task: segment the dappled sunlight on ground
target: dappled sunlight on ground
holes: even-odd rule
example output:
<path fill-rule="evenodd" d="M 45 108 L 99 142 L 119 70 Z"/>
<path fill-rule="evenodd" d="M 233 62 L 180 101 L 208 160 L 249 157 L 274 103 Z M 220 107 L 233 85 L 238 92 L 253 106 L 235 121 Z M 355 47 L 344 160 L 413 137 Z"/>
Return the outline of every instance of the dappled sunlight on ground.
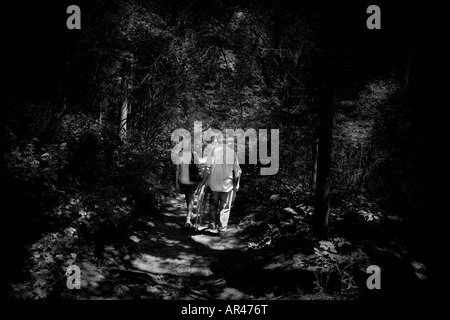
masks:
<path fill-rule="evenodd" d="M 124 241 L 102 246 L 96 256 L 77 257 L 75 263 L 82 269 L 81 284 L 82 290 L 68 293 L 65 297 L 69 299 L 114 300 L 137 299 L 215 299 L 234 300 L 263 298 L 267 295 L 278 296 L 294 292 L 299 285 L 307 291 L 311 292 L 314 279 L 313 272 L 300 272 L 307 255 L 296 252 L 285 252 L 270 256 L 260 255 L 250 247 L 247 239 L 242 233 L 245 225 L 238 215 L 231 214 L 230 223 L 226 232 L 219 234 L 203 229 L 198 230 L 184 227 L 186 207 L 183 196 L 176 196 L 172 198 L 166 198 L 166 210 L 160 213 L 140 216 L 132 231 Z"/>
<path fill-rule="evenodd" d="M 240 264 L 235 262 L 236 250 L 244 249 L 245 245 L 236 224 L 231 223 L 227 231 L 221 235 L 204 230 L 196 231 L 192 228 L 185 228 L 184 224 L 186 207 L 183 195 L 168 199 L 166 209 L 162 214 L 161 218 L 151 223 L 152 231 L 147 237 L 140 237 L 130 263 L 133 269 L 150 274 L 159 278 L 165 278 L 169 281 L 174 281 L 174 277 L 193 286 L 201 289 L 200 291 L 211 297 L 222 299 L 240 299 L 250 297 L 241 289 L 228 283 L 223 274 L 229 267 L 233 269 L 240 268 Z"/>
<path fill-rule="evenodd" d="M 219 236 L 216 234 L 207 234 L 200 232 L 196 232 L 191 228 L 189 229 L 182 226 L 185 216 L 185 209 L 184 196 L 178 196 L 167 201 L 168 206 L 163 221 L 152 225 L 155 229 L 153 234 L 146 239 L 141 239 L 139 247 L 141 252 L 136 254 L 134 259 L 131 263 L 133 267 L 139 270 L 155 274 L 210 276 L 213 274 L 209 265 L 218 258 L 215 252 L 242 247 L 242 245 L 236 236 L 238 229 L 231 225 L 226 234 Z"/>
<path fill-rule="evenodd" d="M 229 300 L 237 300 L 242 299 L 247 297 L 247 295 L 237 289 L 233 288 L 225 288 L 222 292 L 218 294 L 218 299 Z"/>
<path fill-rule="evenodd" d="M 235 237 L 235 231 L 229 230 L 226 235 L 218 236 L 214 236 L 202 234 L 195 234 L 190 237 L 196 242 L 204 245 L 208 247 L 212 250 L 220 250 L 235 249 L 244 247 L 244 245 L 239 239 Z"/>
<path fill-rule="evenodd" d="M 213 274 L 209 267 L 209 260 L 201 257 L 185 254 L 181 254 L 178 259 L 156 257 L 148 254 L 145 254 L 132 261 L 132 264 L 136 269 L 154 274 L 161 274 L 184 275 L 188 274 L 195 275 L 202 275 L 209 276 Z"/>

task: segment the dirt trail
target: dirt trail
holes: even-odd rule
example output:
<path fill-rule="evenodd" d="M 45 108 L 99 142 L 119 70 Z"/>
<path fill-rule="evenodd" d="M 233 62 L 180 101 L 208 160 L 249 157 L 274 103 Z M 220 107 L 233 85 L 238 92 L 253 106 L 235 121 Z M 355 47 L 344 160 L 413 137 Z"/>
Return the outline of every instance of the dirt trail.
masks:
<path fill-rule="evenodd" d="M 231 220 L 230 226 L 225 234 L 220 235 L 203 231 L 196 231 L 192 228 L 184 228 L 185 212 L 184 196 L 179 195 L 175 198 L 168 199 L 168 206 L 161 219 L 147 222 L 152 228 L 150 237 L 141 239 L 139 248 L 140 252 L 136 252 L 130 264 L 136 269 L 156 275 L 163 279 L 173 280 L 177 277 L 181 278 L 181 286 L 193 288 L 210 287 L 205 294 L 212 298 L 241 298 L 245 295 L 237 289 L 228 286 L 226 281 L 221 275 L 220 269 L 232 262 L 236 262 L 236 257 L 230 262 L 230 251 L 238 251 L 243 248 L 243 244 L 240 240 L 238 226 Z"/>
<path fill-rule="evenodd" d="M 186 209 L 183 196 L 179 195 L 166 199 L 166 208 L 159 214 L 141 217 L 128 241 L 117 246 L 105 246 L 104 259 L 94 265 L 86 262 L 80 266 L 83 271 L 82 287 L 77 298 L 86 299 L 226 299 L 234 300 L 249 299 L 337 299 L 342 298 L 337 294 L 327 294 L 315 291 L 316 274 L 303 264 L 314 256 L 314 252 L 302 251 L 295 247 L 291 250 L 286 247 L 281 251 L 266 253 L 250 250 L 244 232 L 245 222 L 231 213 L 229 227 L 224 236 L 184 227 Z M 390 296 L 394 297 L 413 289 L 413 283 L 407 275 L 399 280 L 388 272 L 384 275 L 386 290 L 381 297 L 370 295 L 368 299 L 386 299 Z M 340 288 L 339 279 L 330 278 L 330 288 Z M 421 292 L 421 288 L 417 287 L 413 292 Z M 361 279 L 360 283 L 365 284 L 365 278 Z"/>
<path fill-rule="evenodd" d="M 130 243 L 126 249 L 105 248 L 123 257 L 115 260 L 120 262 L 99 270 L 85 264 L 84 269 L 92 269 L 90 273 L 85 271 L 84 278 L 85 298 L 92 299 L 249 299 L 263 295 L 267 288 L 260 288 L 266 281 L 254 278 L 252 282 L 248 277 L 258 260 L 245 254 L 245 245 L 240 234 L 239 221 L 231 215 L 227 232 L 221 235 L 204 231 L 196 231 L 192 228 L 184 228 L 185 210 L 184 196 L 179 195 L 168 199 L 166 209 L 157 218 L 150 216 L 141 218 L 141 227 L 130 238 Z"/>

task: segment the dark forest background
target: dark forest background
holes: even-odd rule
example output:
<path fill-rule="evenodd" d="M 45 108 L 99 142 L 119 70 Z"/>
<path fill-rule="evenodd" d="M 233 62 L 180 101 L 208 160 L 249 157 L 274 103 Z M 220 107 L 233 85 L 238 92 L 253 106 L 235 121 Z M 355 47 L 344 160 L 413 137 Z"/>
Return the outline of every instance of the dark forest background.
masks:
<path fill-rule="evenodd" d="M 194 121 L 202 121 L 204 129 L 280 129 L 280 168 L 275 176 L 259 176 L 260 164 L 243 164 L 242 189 L 237 199 L 235 216 L 245 219 L 256 214 L 258 218 L 247 231 L 257 250 L 278 249 L 322 241 L 316 252 L 316 265 L 323 263 L 321 270 L 350 263 L 347 257 L 360 248 L 365 256 L 351 256 L 355 275 L 362 265 L 379 264 L 406 284 L 404 288 L 422 288 L 414 260 L 423 263 L 431 279 L 438 280 L 442 265 L 438 245 L 444 211 L 438 185 L 443 180 L 441 119 L 444 107 L 438 101 L 435 31 L 431 26 L 436 8 L 384 1 L 323 2 L 289 1 L 207 1 L 81 0 L 74 4 L 67 1 L 20 3 L 2 10 L 2 58 L 0 135 L 1 144 L 2 225 L 8 276 L 7 291 L 10 297 L 36 299 L 57 296 L 49 281 L 71 257 L 67 254 L 57 261 L 56 250 L 83 240 L 96 252 L 108 244 L 122 241 L 131 233 L 138 218 L 157 219 L 174 191 L 171 134 L 177 128 L 193 129 Z M 81 7 L 81 30 L 68 30 L 66 9 L 71 3 Z M 381 7 L 381 30 L 368 30 L 366 9 L 371 3 Z M 33 288 L 19 287 L 34 271 L 48 269 L 50 275 L 34 278 Z M 78 237 L 74 239 L 65 232 L 71 228 L 77 229 Z M 399 299 L 404 292 L 395 290 L 391 298 Z M 301 215 L 302 219 L 286 218 L 287 214 Z M 39 257 L 29 264 L 34 253 Z"/>

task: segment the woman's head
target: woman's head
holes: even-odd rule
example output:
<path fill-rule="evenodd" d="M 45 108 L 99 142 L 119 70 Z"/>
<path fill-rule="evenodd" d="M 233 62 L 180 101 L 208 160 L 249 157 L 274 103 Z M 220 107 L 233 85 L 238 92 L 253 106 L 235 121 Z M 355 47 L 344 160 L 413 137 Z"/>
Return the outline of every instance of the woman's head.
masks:
<path fill-rule="evenodd" d="M 182 157 L 183 155 L 183 153 L 189 153 L 193 150 L 190 149 L 192 148 L 190 139 L 183 139 L 181 142 L 181 149 L 179 151 L 179 156 Z"/>

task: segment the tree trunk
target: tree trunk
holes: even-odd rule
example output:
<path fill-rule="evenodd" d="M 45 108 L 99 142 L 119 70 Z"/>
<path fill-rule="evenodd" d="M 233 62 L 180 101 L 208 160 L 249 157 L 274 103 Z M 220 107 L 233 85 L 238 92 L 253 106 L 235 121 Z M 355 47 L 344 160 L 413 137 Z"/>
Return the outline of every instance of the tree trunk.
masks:
<path fill-rule="evenodd" d="M 103 119 L 104 117 L 102 109 L 101 111 L 100 109 L 99 118 L 98 122 L 102 125 L 103 125 Z"/>
<path fill-rule="evenodd" d="M 309 163 L 308 165 L 309 159 L 309 149 L 308 145 L 306 145 L 305 156 L 305 167 L 303 183 L 303 191 L 304 193 L 307 189 L 308 176 L 309 168 Z"/>
<path fill-rule="evenodd" d="M 321 237 L 328 237 L 328 232 L 329 206 L 330 201 L 329 197 L 330 191 L 330 180 L 331 158 L 332 136 L 332 117 L 333 113 L 332 102 L 332 93 L 329 88 L 323 86 L 321 90 L 320 116 L 319 139 L 318 153 L 317 170 L 316 193 L 316 203 L 314 215 L 314 228 L 317 235 Z"/>
<path fill-rule="evenodd" d="M 107 103 L 108 103 L 106 96 L 100 103 L 99 118 L 99 123 L 102 124 L 104 123 L 104 113 L 107 107 Z"/>
<path fill-rule="evenodd" d="M 363 165 L 362 171 L 359 183 L 357 187 L 358 192 L 362 191 L 364 179 L 372 156 L 372 154 L 374 147 L 374 140 L 372 140 L 370 147 L 370 148 L 366 157 L 365 163 Z"/>
<path fill-rule="evenodd" d="M 328 231 L 330 197 L 330 179 L 331 161 L 332 139 L 333 107 L 333 75 L 331 59 L 330 55 L 333 35 L 332 34 L 334 23 L 332 20 L 336 12 L 328 5 L 321 9 L 325 10 L 319 39 L 321 52 L 319 79 L 319 139 L 317 169 L 316 196 L 316 201 L 313 221 L 313 225 L 316 236 L 323 238 L 328 237 Z"/>
<path fill-rule="evenodd" d="M 127 126 L 128 108 L 128 101 L 126 97 L 125 100 L 122 105 L 121 107 L 120 125 L 120 131 L 119 129 L 120 136 L 123 140 L 126 136 L 127 132 Z"/>
<path fill-rule="evenodd" d="M 312 175 L 311 173 L 310 189 L 314 191 L 316 187 L 317 175 L 317 166 L 318 146 L 318 141 L 314 141 L 313 143 L 312 150 L 312 158 L 311 169 Z"/>
<path fill-rule="evenodd" d="M 125 97 L 124 101 L 121 106 L 120 113 L 120 118 L 119 135 L 121 139 L 122 139 L 126 138 L 127 134 L 127 124 L 129 108 L 128 103 L 128 81 L 129 80 L 125 79 Z"/>

